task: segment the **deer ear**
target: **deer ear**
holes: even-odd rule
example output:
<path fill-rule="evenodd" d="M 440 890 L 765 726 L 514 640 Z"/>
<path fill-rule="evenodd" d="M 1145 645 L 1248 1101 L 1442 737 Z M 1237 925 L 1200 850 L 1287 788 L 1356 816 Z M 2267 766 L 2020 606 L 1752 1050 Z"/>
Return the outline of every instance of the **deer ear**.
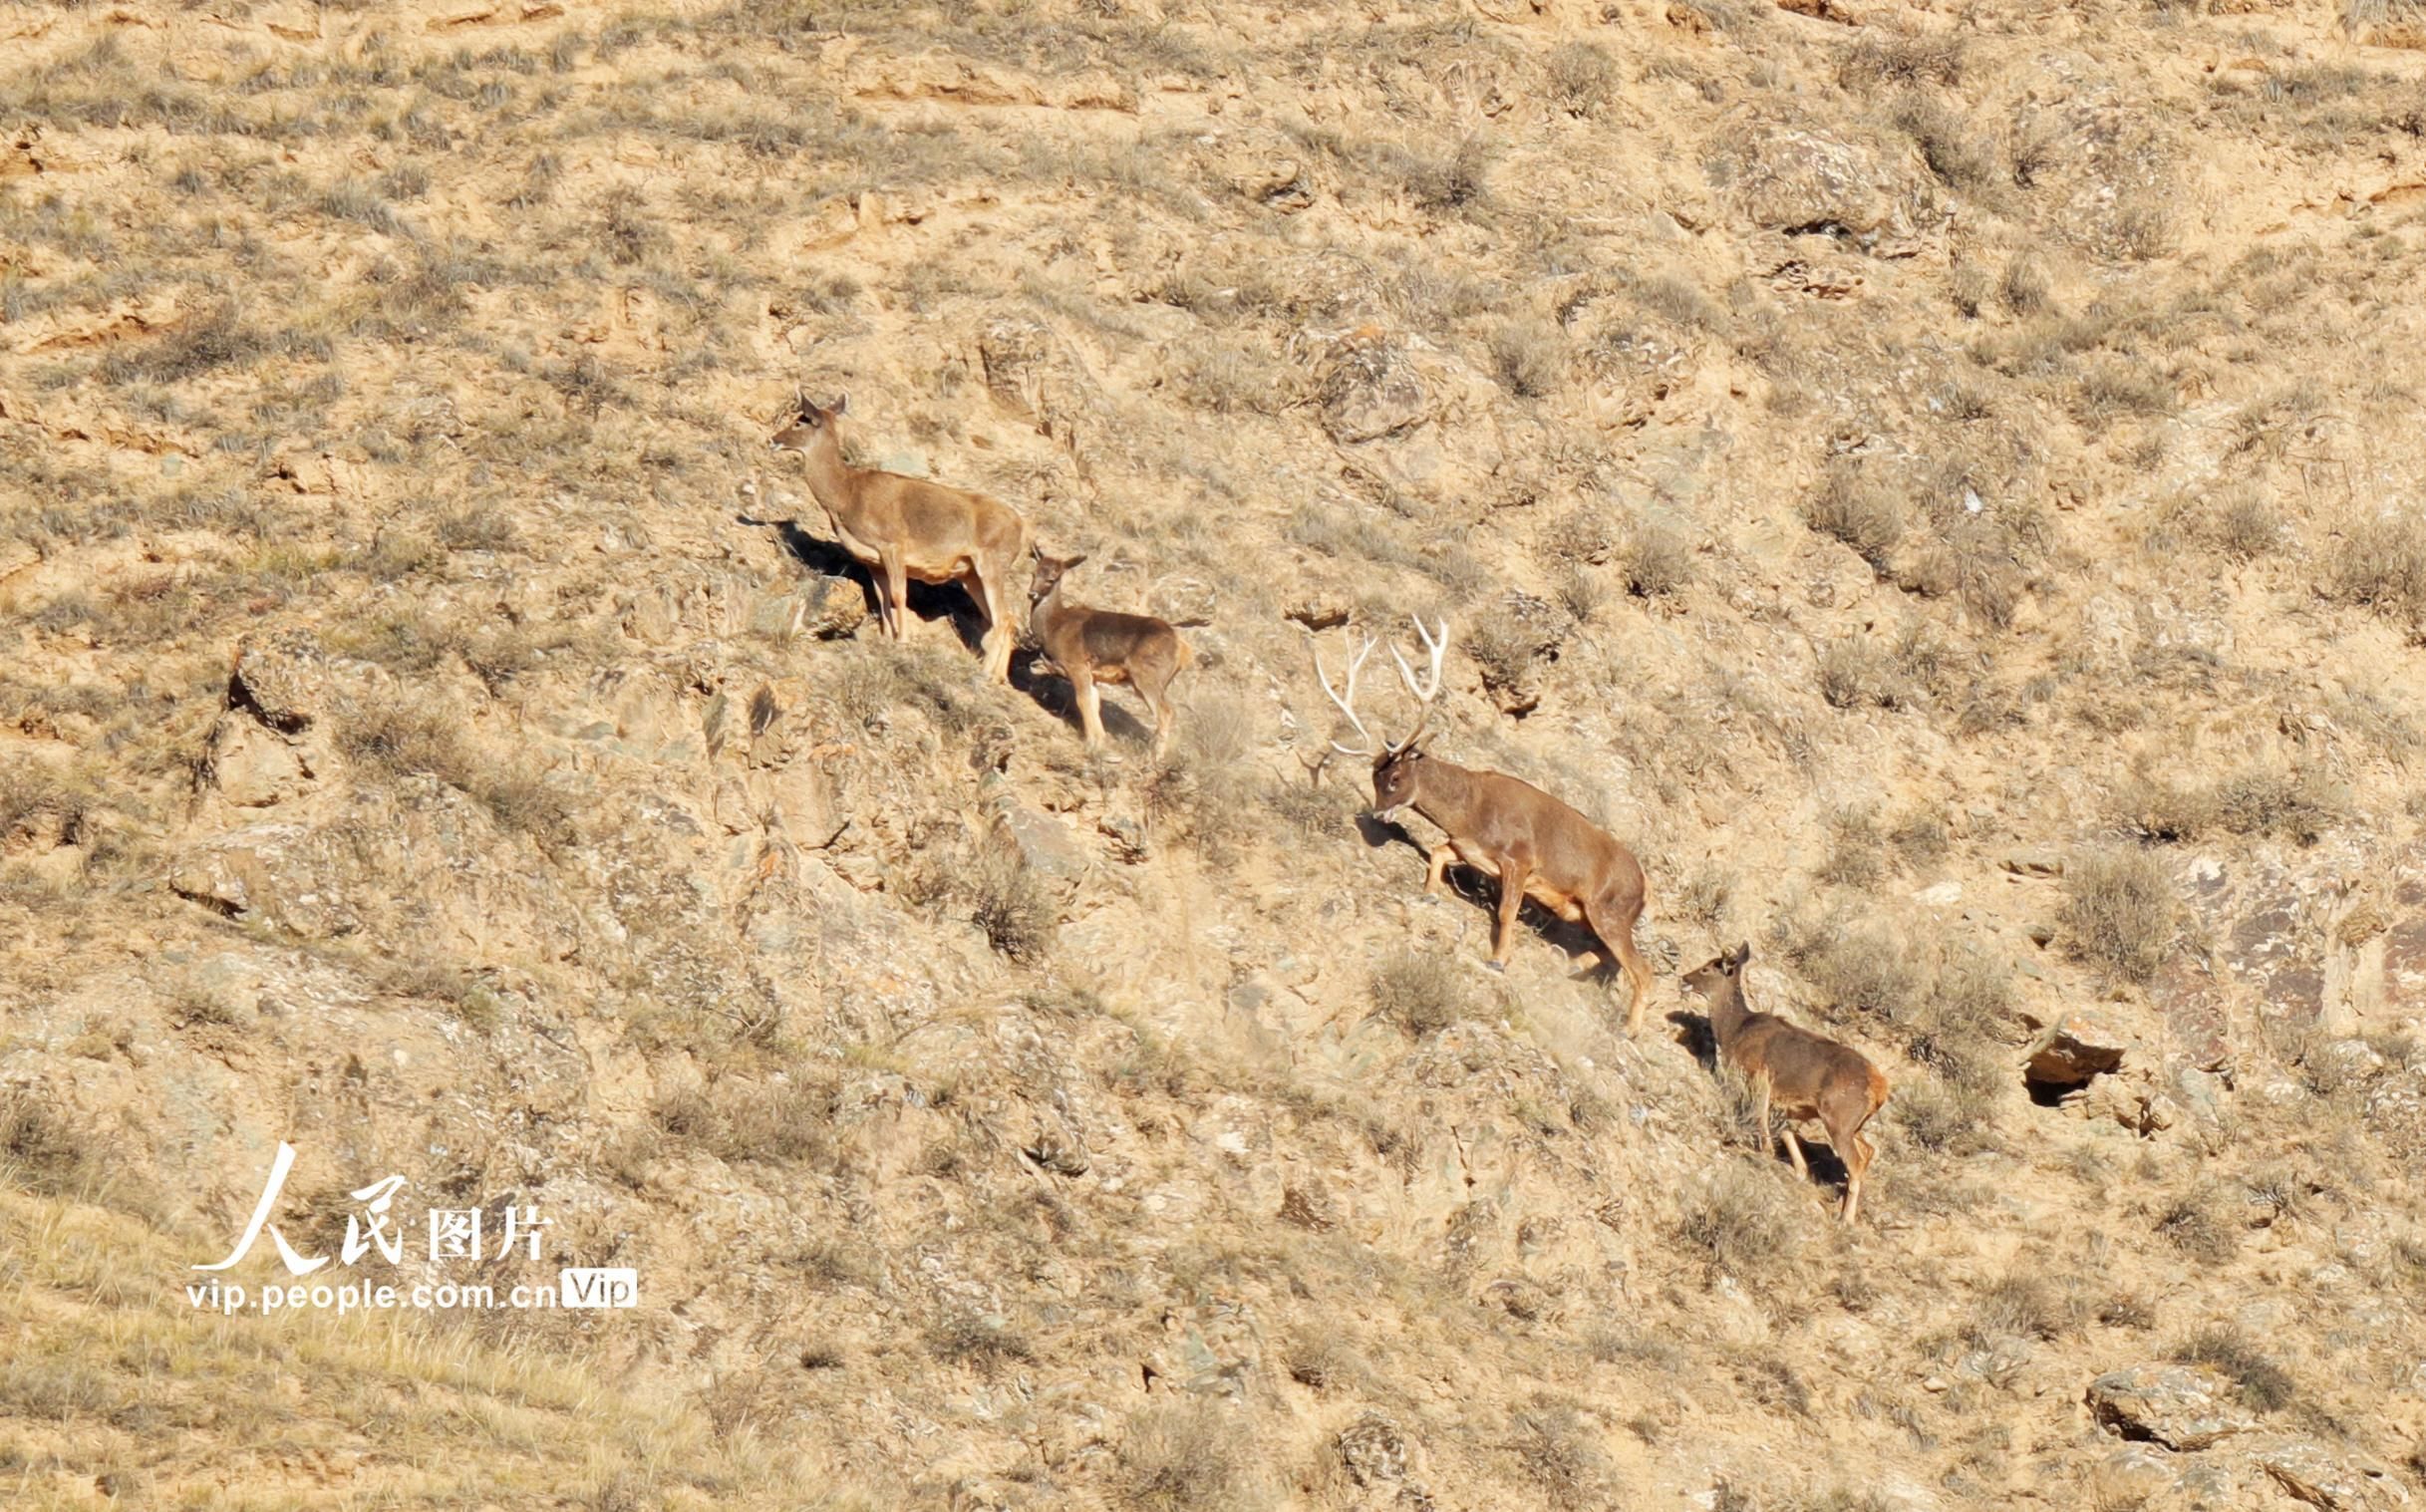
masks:
<path fill-rule="evenodd" d="M 1739 944 L 1732 956 L 1732 969 L 1739 969 L 1750 960 L 1750 950 L 1748 941 Z"/>
<path fill-rule="evenodd" d="M 1087 560 L 1086 554 L 1081 553 L 1062 560 L 1060 565 L 1065 569 L 1074 567 Z"/>
<path fill-rule="evenodd" d="M 829 408 L 831 414 L 838 415 L 845 413 L 848 401 L 847 392 L 838 395 L 833 403 Z"/>

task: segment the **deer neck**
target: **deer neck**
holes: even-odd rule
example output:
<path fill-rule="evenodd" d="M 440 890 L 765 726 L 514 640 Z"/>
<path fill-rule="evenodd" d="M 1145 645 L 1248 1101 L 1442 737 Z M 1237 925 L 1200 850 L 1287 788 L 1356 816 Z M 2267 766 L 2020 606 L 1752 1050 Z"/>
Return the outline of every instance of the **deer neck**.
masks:
<path fill-rule="evenodd" d="M 848 526 L 856 516 L 858 503 L 857 472 L 844 462 L 838 441 L 829 428 L 803 453 L 806 476 L 812 493 L 821 507 L 839 522 Z"/>
<path fill-rule="evenodd" d="M 1462 833 L 1461 819 L 1473 807 L 1472 774 L 1468 769 L 1434 756 L 1425 756 L 1419 765 L 1415 789 L 1408 805 L 1445 830 Z"/>
<path fill-rule="evenodd" d="M 1714 1039 L 1721 1048 L 1732 1043 L 1750 1016 L 1744 997 L 1741 979 L 1739 975 L 1725 980 L 1709 999 L 1709 1021 Z"/>
<path fill-rule="evenodd" d="M 1058 580 L 1046 595 L 1034 601 L 1030 620 L 1040 638 L 1053 636 L 1063 610 L 1061 595 L 1061 583 Z"/>

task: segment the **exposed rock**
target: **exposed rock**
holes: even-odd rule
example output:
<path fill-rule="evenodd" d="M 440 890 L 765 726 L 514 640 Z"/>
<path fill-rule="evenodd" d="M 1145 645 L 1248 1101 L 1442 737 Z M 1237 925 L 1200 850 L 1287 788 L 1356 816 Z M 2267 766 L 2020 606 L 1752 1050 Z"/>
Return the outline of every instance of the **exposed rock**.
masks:
<path fill-rule="evenodd" d="M 2234 1386 L 2219 1372 L 2207 1366 L 2179 1364 L 2145 1364 L 2103 1374 L 2090 1382 L 2085 1399 L 2098 1423 L 2122 1438 L 2157 1442 L 2174 1449 L 2204 1449 L 2255 1427 L 2255 1420 L 2232 1405 Z"/>
<path fill-rule="evenodd" d="M 209 738 L 205 759 L 205 777 L 230 803 L 250 807 L 273 805 L 298 794 L 314 775 L 304 756 L 292 742 L 248 716 L 230 713 L 215 722 Z"/>
<path fill-rule="evenodd" d="M 1026 868 L 1035 875 L 1064 885 L 1074 883 L 1090 866 L 1091 858 L 1066 821 L 1039 812 L 1006 795 L 995 804 L 994 832 L 1018 854 Z"/>
<path fill-rule="evenodd" d="M 269 637 L 248 636 L 240 641 L 228 691 L 228 707 L 248 713 L 264 725 L 283 734 L 299 733 L 328 709 L 330 694 L 327 658 L 317 638 L 305 631 L 285 631 Z"/>
<path fill-rule="evenodd" d="M 1431 395 L 1415 367 L 1398 346 L 1374 336 L 1343 342 L 1329 357 L 1316 377 L 1325 426 L 1335 441 L 1352 445 L 1401 433 L 1423 423 L 1431 414 Z"/>
<path fill-rule="evenodd" d="M 2410 1505 L 2413 1500 L 2390 1467 L 2341 1451 L 2332 1451 L 2306 1438 L 2272 1439 L 2249 1447 L 2250 1457 L 2261 1470 L 2293 1499 L 2328 1512 L 2369 1512 Z"/>
<path fill-rule="evenodd" d="M 2052 847 L 2028 847 L 2007 852 L 2000 862 L 2002 869 L 2009 873 L 2026 876 L 2057 877 L 2063 874 L 2065 863 L 2063 853 Z"/>
<path fill-rule="evenodd" d="M 1353 1483 L 1366 1490 L 1407 1479 L 1410 1468 L 1410 1446 L 1403 1432 L 1393 1420 L 1381 1412 L 1368 1410 L 1340 1432 L 1334 1443 Z"/>
<path fill-rule="evenodd" d="M 2092 1077 L 2121 1069 L 2135 1043 L 2133 1037 L 2101 1013 L 2091 1010 L 2067 1011 L 2040 1035 L 2027 1054 L 2026 1074 L 2030 1080 L 2058 1086 L 2076 1086 L 2088 1082 Z"/>
<path fill-rule="evenodd" d="M 1909 168 L 1890 169 L 1869 147 L 1797 127 L 1770 127 L 1749 135 L 1731 188 L 1745 216 L 1757 225 L 1792 232 L 1822 232 L 1843 236 L 1867 250 L 1893 254 L 1916 229 L 1912 212 L 1923 188 Z"/>
<path fill-rule="evenodd" d="M 999 405 L 1033 422 L 1039 432 L 1074 446 L 1083 426 L 1093 437 L 1091 423 L 1106 413 L 1100 391 L 1069 350 L 1051 330 L 1037 320 L 1006 317 L 989 321 L 978 339 L 978 355 L 987 388 Z"/>
<path fill-rule="evenodd" d="M 775 636 L 805 633 L 823 641 L 852 636 L 869 618 L 867 591 L 859 579 L 847 575 L 807 577 L 794 591 L 758 595 L 750 609 L 750 630 L 758 635 Z"/>

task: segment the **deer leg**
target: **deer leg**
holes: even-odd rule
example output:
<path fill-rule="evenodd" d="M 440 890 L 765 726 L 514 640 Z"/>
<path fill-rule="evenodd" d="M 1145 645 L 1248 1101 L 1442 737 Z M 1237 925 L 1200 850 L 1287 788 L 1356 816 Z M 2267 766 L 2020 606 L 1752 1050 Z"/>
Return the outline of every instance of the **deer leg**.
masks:
<path fill-rule="evenodd" d="M 907 587 L 906 560 L 898 546 L 888 546 L 880 549 L 880 562 L 884 576 L 883 594 L 891 606 L 891 630 L 895 641 L 906 641 L 906 617 Z"/>
<path fill-rule="evenodd" d="M 1847 1168 L 1847 1186 L 1840 1219 L 1849 1226 L 1857 1215 L 1864 1176 L 1875 1152 L 1867 1140 L 1857 1133 L 1849 1133 L 1840 1140 L 1835 1130 L 1831 1129 L 1831 1138 L 1838 1146 Z"/>
<path fill-rule="evenodd" d="M 1100 747 L 1104 740 L 1100 714 L 1100 694 L 1089 671 L 1082 667 L 1068 668 L 1075 702 L 1080 716 L 1086 749 L 1091 751 Z"/>
<path fill-rule="evenodd" d="M 1639 1033 L 1653 975 L 1636 946 L 1633 917 L 1619 921 L 1611 910 L 1604 908 L 1587 908 L 1587 918 L 1613 962 L 1621 969 L 1630 989 L 1626 1032 L 1631 1038 Z"/>
<path fill-rule="evenodd" d="M 1491 969 L 1504 972 L 1512 944 L 1513 933 L 1525 894 L 1525 885 L 1530 868 L 1516 856 L 1501 857 L 1498 865 L 1500 896 L 1495 924 L 1493 956 L 1489 964 Z"/>
<path fill-rule="evenodd" d="M 981 639 L 982 662 L 981 679 L 1008 679 L 1008 651 L 1003 610 L 993 577 L 983 572 L 973 563 L 962 579 L 962 585 L 987 623 Z"/>
<path fill-rule="evenodd" d="M 1425 891 L 1427 895 L 1438 895 L 1442 890 L 1446 866 L 1455 858 L 1454 847 L 1446 841 L 1433 847 L 1429 853 L 1429 870 Z"/>
<path fill-rule="evenodd" d="M 1169 737 L 1175 721 L 1175 715 L 1169 699 L 1167 680 L 1158 684 L 1137 680 L 1138 691 L 1148 705 L 1154 717 L 1154 731 L 1150 753 L 1156 760 L 1161 759 L 1167 749 Z"/>
<path fill-rule="evenodd" d="M 1808 1181 L 1809 1171 L 1802 1147 L 1789 1121 L 1780 1128 L 1779 1133 L 1798 1178 Z"/>
<path fill-rule="evenodd" d="M 1770 1118 L 1771 1102 L 1771 1084 L 1766 1076 L 1757 1076 L 1753 1083 L 1756 1099 L 1755 1120 L 1757 1135 L 1757 1146 L 1765 1159 L 1776 1143 Z"/>

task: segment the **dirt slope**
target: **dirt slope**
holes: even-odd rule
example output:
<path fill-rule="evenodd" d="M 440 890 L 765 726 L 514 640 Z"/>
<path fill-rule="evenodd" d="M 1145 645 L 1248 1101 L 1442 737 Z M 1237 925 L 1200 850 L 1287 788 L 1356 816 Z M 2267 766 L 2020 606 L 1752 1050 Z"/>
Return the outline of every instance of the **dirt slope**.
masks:
<path fill-rule="evenodd" d="M 2418 1498 L 2426 1417 L 2426 854 L 2418 843 L 2426 602 L 2426 19 L 2405 3 L 1904 7 L 1861 0 L 1317 4 L 1267 11 L 1125 0 L 735 6 L 146 4 L 0 7 L 0 1501 L 31 1506 L 1558 1508 L 2400 1507 Z M 1130 695 L 1106 695 L 1117 760 L 1084 756 L 1062 681 L 1021 657 L 1013 688 L 980 685 L 966 599 L 921 589 L 908 645 L 886 643 L 794 460 L 765 447 L 798 387 L 848 396 L 860 460 L 990 490 L 1028 513 L 1082 601 L 1179 619 L 1197 654 L 1172 756 L 1150 761 Z M 1420 612 L 1453 627 L 1437 750 L 1541 782 L 1627 839 L 1650 872 L 1651 1030 L 1629 1041 L 1575 934 L 1532 914 L 1505 977 L 1488 974 L 1489 884 L 1421 897 L 1426 825 L 1373 825 L 1311 667 Z M 280 1140 L 298 1148 L 283 1232 L 335 1252 L 364 1183 L 402 1175 L 398 1210 L 538 1208 L 547 1256 L 495 1268 L 500 1286 L 574 1265 L 635 1269 L 637 1309 L 210 1319 L 183 1288 L 243 1227 Z M 1759 1146 L 1674 975 L 1747 939 L 1754 1003 L 1846 1038 L 1894 1080 L 1860 1228 Z M 443 1272 L 413 1248 L 334 1269 L 410 1287 Z M 1365 684 L 1376 730 L 1410 713 L 1385 669 Z"/>

